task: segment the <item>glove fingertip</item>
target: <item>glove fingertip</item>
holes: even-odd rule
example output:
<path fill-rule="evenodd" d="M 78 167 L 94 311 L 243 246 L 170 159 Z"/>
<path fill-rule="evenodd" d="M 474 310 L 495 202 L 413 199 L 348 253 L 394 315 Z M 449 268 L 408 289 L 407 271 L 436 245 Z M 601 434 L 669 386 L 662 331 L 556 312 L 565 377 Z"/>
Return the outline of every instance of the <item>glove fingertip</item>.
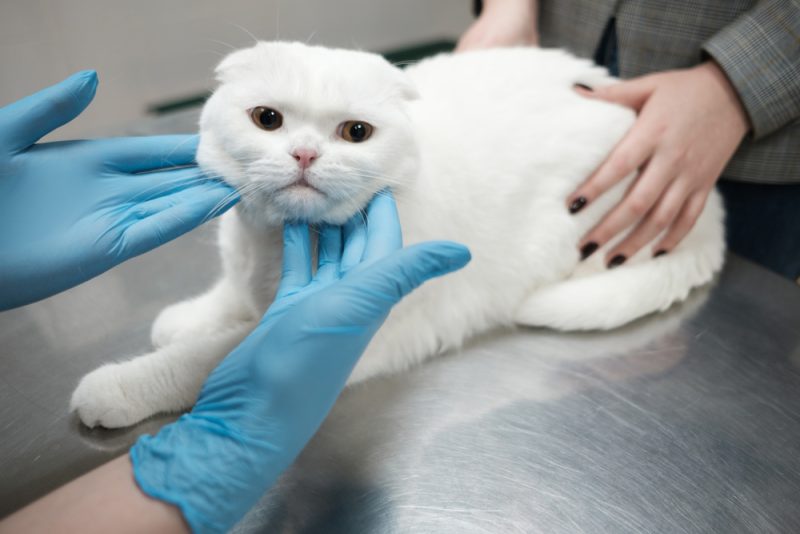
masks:
<path fill-rule="evenodd" d="M 92 101 L 96 93 L 99 80 L 96 70 L 82 70 L 67 78 L 66 82 L 72 85 L 71 90 L 73 96 L 79 103 L 83 105 L 82 109 Z"/>
<path fill-rule="evenodd" d="M 459 243 L 450 241 L 436 241 L 420 244 L 424 249 L 425 253 L 429 255 L 436 265 L 433 267 L 431 276 L 439 276 L 462 268 L 471 261 L 472 256 L 470 250 L 465 246 Z"/>
<path fill-rule="evenodd" d="M 398 300 L 404 297 L 418 287 L 431 279 L 448 274 L 465 266 L 472 259 L 469 249 L 463 245 L 448 241 L 433 241 L 416 244 L 396 252 L 389 256 L 367 267 L 364 273 L 369 282 L 363 285 L 381 289 L 385 294 L 389 294 Z"/>
<path fill-rule="evenodd" d="M 91 84 L 96 85 L 98 82 L 98 74 L 96 70 L 92 69 L 83 69 L 85 70 L 78 71 L 69 77 L 69 79 L 75 79 L 77 80 L 82 79 Z"/>

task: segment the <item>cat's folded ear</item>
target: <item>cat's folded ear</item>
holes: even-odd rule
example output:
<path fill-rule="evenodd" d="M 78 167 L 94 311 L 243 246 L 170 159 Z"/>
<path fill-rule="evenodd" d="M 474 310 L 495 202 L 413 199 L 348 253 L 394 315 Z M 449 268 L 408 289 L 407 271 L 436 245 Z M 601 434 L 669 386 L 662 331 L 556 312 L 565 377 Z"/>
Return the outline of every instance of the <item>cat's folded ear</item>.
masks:
<path fill-rule="evenodd" d="M 404 100 L 417 100 L 420 96 L 416 86 L 408 75 L 399 67 L 392 65 L 392 68 L 395 73 L 396 86 L 399 90 L 400 97 Z"/>
<path fill-rule="evenodd" d="M 223 83 L 231 81 L 237 72 L 251 65 L 257 54 L 258 45 L 255 47 L 248 48 L 235 51 L 228 55 L 219 63 L 215 69 L 215 77 L 218 82 Z"/>

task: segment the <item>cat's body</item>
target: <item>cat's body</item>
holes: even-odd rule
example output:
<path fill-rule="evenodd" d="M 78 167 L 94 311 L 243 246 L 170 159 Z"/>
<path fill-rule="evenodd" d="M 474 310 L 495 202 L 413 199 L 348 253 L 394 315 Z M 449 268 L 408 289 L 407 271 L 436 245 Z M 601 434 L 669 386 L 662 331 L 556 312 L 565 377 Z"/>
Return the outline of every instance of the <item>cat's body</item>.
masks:
<path fill-rule="evenodd" d="M 469 245 L 474 259 L 464 270 L 429 283 L 398 304 L 356 368 L 350 382 L 405 368 L 488 329 L 516 324 L 546 326 L 568 330 L 613 328 L 685 298 L 692 287 L 708 282 L 722 264 L 724 246 L 721 202 L 714 192 L 694 229 L 674 251 L 652 260 L 650 246 L 614 270 L 605 268 L 604 248 L 582 263 L 576 246 L 580 238 L 621 198 L 632 176 L 574 216 L 565 206 L 566 198 L 602 161 L 635 120 L 630 110 L 580 97 L 571 87 L 577 82 L 592 85 L 614 83 L 603 70 L 558 50 L 504 49 L 433 58 L 401 72 L 369 54 L 282 43 L 267 43 L 229 56 L 217 70 L 222 84 L 204 110 L 198 159 L 206 170 L 220 175 L 244 191 L 242 204 L 222 217 L 220 232 L 224 277 L 206 294 L 163 310 L 153 327 L 154 352 L 124 363 L 105 366 L 86 376 L 76 391 L 72 403 L 85 423 L 112 427 L 128 425 L 157 412 L 190 407 L 209 371 L 252 329 L 271 301 L 280 271 L 281 223 L 286 217 L 340 223 L 365 205 L 374 193 L 390 185 L 397 200 L 406 244 L 433 239 L 449 239 Z M 355 145 L 336 137 L 336 124 L 356 118 L 375 126 L 373 137 Z M 267 132 L 254 126 L 246 112 L 257 105 L 283 110 L 281 129 Z M 311 147 L 316 155 L 303 178 L 322 193 L 291 184 L 298 178 L 298 150 Z"/>

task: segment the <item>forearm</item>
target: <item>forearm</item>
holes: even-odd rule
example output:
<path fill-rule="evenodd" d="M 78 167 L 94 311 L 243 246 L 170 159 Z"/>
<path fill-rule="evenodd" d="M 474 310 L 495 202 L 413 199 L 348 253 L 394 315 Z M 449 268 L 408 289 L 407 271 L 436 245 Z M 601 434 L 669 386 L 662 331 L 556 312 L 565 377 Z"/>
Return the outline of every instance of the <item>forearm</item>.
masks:
<path fill-rule="evenodd" d="M 800 0 L 764 0 L 703 44 L 703 50 L 717 62 L 735 89 L 747 112 L 756 138 L 763 137 L 800 117 L 800 44 L 797 39 L 800 32 Z"/>
<path fill-rule="evenodd" d="M 491 13 L 497 10 L 510 10 L 527 19 L 533 28 L 538 28 L 538 0 L 476 0 L 474 4 L 474 15 L 479 16 L 485 13 Z"/>
<path fill-rule="evenodd" d="M 511 2 L 518 3 L 522 3 L 526 4 L 534 14 L 538 12 L 538 0 L 474 0 L 473 7 L 474 14 L 477 16 L 481 14 L 485 8 L 490 6 L 495 7 L 500 4 Z"/>
<path fill-rule="evenodd" d="M 178 509 L 161 501 L 150 498 L 141 491 L 134 480 L 130 461 L 127 454 L 99 467 L 38 500 L 0 522 L 0 533 L 80 533 L 84 534 L 113 532 L 120 533 L 139 533 L 143 532 L 164 533 L 188 533 L 189 529 Z"/>
<path fill-rule="evenodd" d="M 538 46 L 538 31 L 537 27 L 538 9 L 538 0 L 487 0 L 475 5 L 476 13 L 480 16 L 463 34 L 456 49 L 457 52 L 478 49 L 498 47 L 531 46 Z"/>

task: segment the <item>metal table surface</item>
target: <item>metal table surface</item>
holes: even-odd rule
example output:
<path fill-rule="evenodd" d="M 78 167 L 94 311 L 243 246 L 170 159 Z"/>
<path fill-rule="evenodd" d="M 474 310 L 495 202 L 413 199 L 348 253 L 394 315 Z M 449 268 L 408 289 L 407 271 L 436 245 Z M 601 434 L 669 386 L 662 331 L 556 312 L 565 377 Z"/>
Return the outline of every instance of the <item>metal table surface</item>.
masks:
<path fill-rule="evenodd" d="M 568 335 L 535 328 L 487 335 L 457 352 L 431 361 L 404 374 L 373 380 L 346 391 L 321 429 L 292 468 L 235 529 L 241 532 L 321 533 L 710 532 L 800 532 L 800 288 L 744 260 L 732 256 L 714 286 L 695 292 L 686 303 L 613 332 Z M 153 432 L 172 417 L 160 416 L 125 431 L 85 430 L 67 411 L 70 394 L 81 376 L 104 362 L 148 349 L 149 324 L 163 306 L 207 288 L 219 269 L 211 224 L 59 296 L 0 315 L 0 517 L 122 452 L 142 433 Z"/>
<path fill-rule="evenodd" d="M 240 531 L 310 532 L 800 532 L 800 290 L 791 283 L 732 256 L 715 287 L 695 292 L 687 303 L 614 332 L 575 335 L 532 329 L 486 336 L 457 353 L 438 358 L 405 374 L 373 380 L 345 392 L 327 422 L 283 481 L 239 526 Z M 85 430 L 66 412 L 70 393 L 80 377 L 101 363 L 147 348 L 149 323 L 161 307 L 207 286 L 219 268 L 210 228 L 203 228 L 155 252 L 136 259 L 80 287 L 37 304 L 0 314 L 0 514 L 5 514 L 125 450 L 140 433 L 153 431 L 170 418 L 161 417 L 124 431 Z"/>

